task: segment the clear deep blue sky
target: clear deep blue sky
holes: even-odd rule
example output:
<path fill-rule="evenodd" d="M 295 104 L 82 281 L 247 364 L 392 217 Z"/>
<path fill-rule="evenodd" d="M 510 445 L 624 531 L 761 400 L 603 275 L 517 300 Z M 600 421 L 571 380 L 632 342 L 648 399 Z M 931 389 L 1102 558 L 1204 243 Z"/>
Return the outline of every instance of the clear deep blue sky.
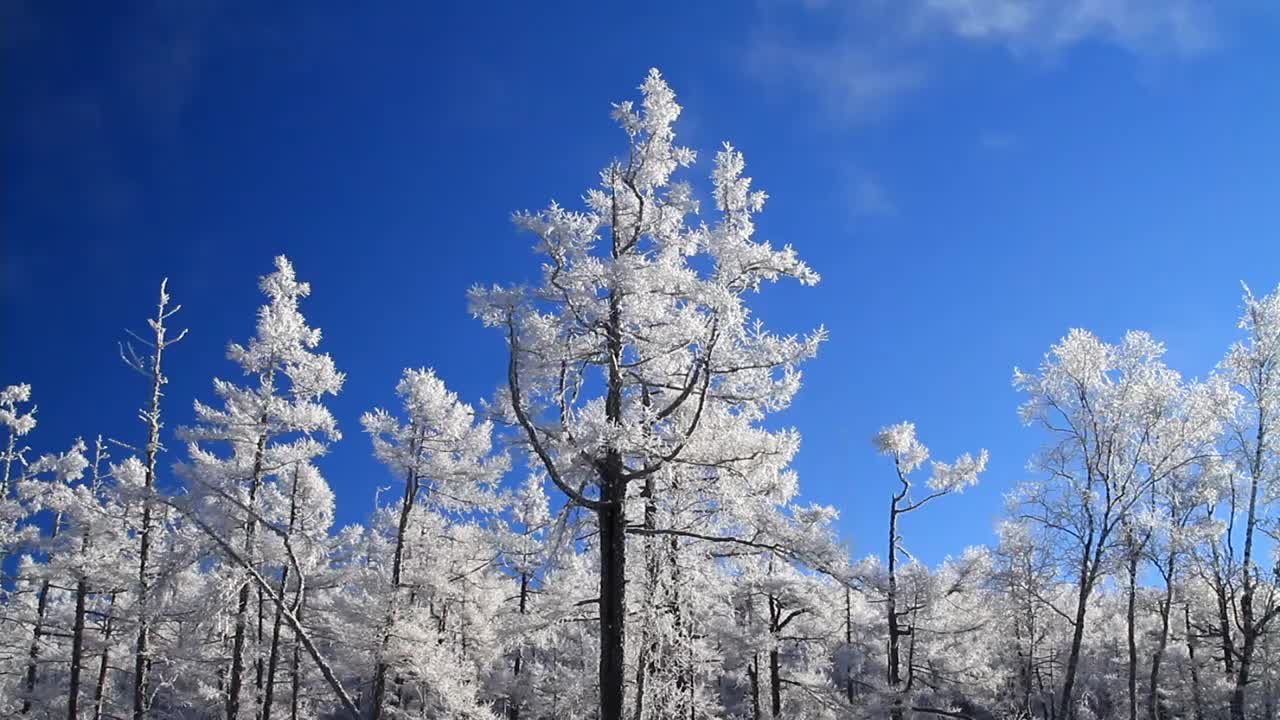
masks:
<path fill-rule="evenodd" d="M 1148 329 L 1170 345 L 1169 362 L 1189 376 L 1207 374 L 1233 336 L 1241 280 L 1268 290 L 1280 277 L 1280 17 L 1258 5 L 1171 0 L 788 3 L 472 3 L 452 10 L 429 3 L 73 3 L 8 0 L 0 17 L 4 99 L 0 239 L 0 382 L 31 382 L 41 410 L 32 443 L 41 452 L 101 432 L 137 442 L 144 430 L 133 418 L 146 390 L 116 359 L 116 341 L 142 325 L 165 275 L 191 335 L 169 355 L 168 428 L 189 421 L 192 399 L 212 400 L 211 377 L 237 377 L 224 346 L 253 332 L 257 280 L 277 253 L 287 253 L 314 290 L 304 309 L 349 381 L 333 408 L 347 436 L 323 462 L 346 523 L 368 515 L 375 487 L 395 482 L 371 458 L 357 416 L 374 404 L 389 405 L 402 367 L 432 365 L 467 401 L 478 402 L 502 380 L 505 344 L 466 314 L 468 285 L 533 279 L 538 268 L 529 237 L 512 232 L 508 212 L 558 199 L 572 205 L 623 143 L 608 116 L 610 101 L 631 98 L 649 66 L 661 68 L 685 106 L 679 139 L 701 151 L 700 179 L 718 142 L 729 139 L 746 153 L 749 172 L 772 196 L 759 222 L 761 237 L 792 244 L 825 278 L 815 290 L 782 285 L 760 295 L 757 310 L 774 329 L 799 332 L 826 323 L 832 339 L 806 368 L 805 389 L 781 419 L 804 434 L 797 466 L 806 497 L 841 508 L 841 529 L 859 555 L 882 550 L 891 469 L 870 447 L 880 425 L 913 418 L 937 458 L 987 446 L 993 459 L 981 486 L 906 521 L 907 546 L 928 562 L 989 539 L 1003 501 L 1042 436 L 1019 425 L 1010 377 L 1014 365 L 1031 366 L 1071 326 L 1087 327 L 1112 340 L 1128 328 Z"/>

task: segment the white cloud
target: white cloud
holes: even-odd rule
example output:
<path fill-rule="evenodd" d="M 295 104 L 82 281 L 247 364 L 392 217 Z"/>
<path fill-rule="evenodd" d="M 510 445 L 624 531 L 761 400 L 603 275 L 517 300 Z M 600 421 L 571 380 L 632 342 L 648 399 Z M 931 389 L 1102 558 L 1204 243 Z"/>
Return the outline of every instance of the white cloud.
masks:
<path fill-rule="evenodd" d="M 1116 46 L 1140 55 L 1170 52 L 1189 54 L 1207 49 L 1215 45 L 1217 34 L 1214 13 L 1210 3 L 1203 0 L 913 0 L 916 5 L 917 27 L 924 30 L 941 31 L 965 40 L 999 42 L 1018 52 L 1056 52 L 1086 41 L 1096 41 Z"/>
<path fill-rule="evenodd" d="M 849 212 L 854 217 L 896 214 L 896 207 L 880 182 L 872 176 L 861 172 L 851 181 L 849 189 Z"/>
<path fill-rule="evenodd" d="M 852 123 L 882 114 L 901 98 L 923 88 L 932 75 L 941 74 L 938 51 L 961 52 L 972 46 L 995 45 L 1007 48 L 1015 59 L 1055 56 L 1083 43 L 1099 43 L 1121 48 L 1135 56 L 1189 56 L 1213 48 L 1218 41 L 1217 17 L 1230 2 L 1212 6 L 1209 0 L 849 0 L 845 3 L 814 0 L 778 0 L 760 5 L 761 16 L 745 61 L 750 73 L 780 90 L 813 93 L 830 119 Z"/>
<path fill-rule="evenodd" d="M 760 34 L 751 48 L 747 66 L 756 77 L 772 85 L 815 93 L 830 115 L 842 121 L 854 121 L 881 114 L 899 96 L 919 88 L 926 82 L 923 66 L 898 61 L 879 53 L 850 46 L 842 47 L 806 46 L 791 38 L 770 32 Z"/>
<path fill-rule="evenodd" d="M 1015 148 L 1020 142 L 1019 138 L 1015 133 L 999 130 L 987 130 L 980 133 L 978 140 L 980 146 L 985 149 L 995 151 L 1000 151 L 1009 150 Z"/>

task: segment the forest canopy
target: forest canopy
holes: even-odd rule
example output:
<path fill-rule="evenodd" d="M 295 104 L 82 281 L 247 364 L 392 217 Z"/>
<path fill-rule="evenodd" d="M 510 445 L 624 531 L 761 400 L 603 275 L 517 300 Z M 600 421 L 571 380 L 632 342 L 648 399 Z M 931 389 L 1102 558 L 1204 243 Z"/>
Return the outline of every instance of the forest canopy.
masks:
<path fill-rule="evenodd" d="M 768 199 L 747 174 L 744 154 L 727 143 L 709 160 L 678 144 L 674 128 L 682 106 L 656 69 L 642 81 L 639 100 L 614 105 L 620 148 L 579 202 L 514 213 L 514 226 L 533 238 L 538 280 L 522 286 L 475 285 L 467 296 L 471 314 L 506 343 L 497 392 L 476 405 L 465 403 L 429 365 L 384 380 L 393 407 L 369 407 L 357 428 L 340 428 L 327 403 L 344 390 L 346 375 L 304 313 L 312 289 L 283 255 L 259 281 L 263 305 L 226 350 L 227 372 L 200 398 L 167 397 L 168 376 L 182 372 L 180 288 L 159 287 L 156 305 L 119 354 L 138 376 L 138 426 L 101 429 L 95 438 L 46 438 L 39 431 L 39 389 L 16 381 L 0 390 L 0 554 L 0 713 L 6 717 L 260 720 L 310 718 L 706 719 L 725 718 L 1276 719 L 1280 696 L 1280 292 L 1243 295 L 1237 338 L 1207 378 L 1190 381 L 1165 363 L 1163 343 L 1137 330 L 1111 340 L 1074 328 L 1048 349 L 1037 367 L 1012 371 L 1021 418 L 1040 443 L 988 546 L 959 548 L 938 567 L 918 562 L 909 550 L 935 508 L 983 480 L 990 456 L 976 427 L 970 453 L 935 460 L 925 442 L 931 429 L 890 417 L 862 450 L 882 456 L 882 477 L 864 479 L 858 502 L 882 507 L 890 531 L 870 557 L 851 557 L 833 525 L 841 509 L 807 502 L 793 464 L 803 430 L 766 421 L 804 391 L 801 369 L 830 340 L 816 308 L 803 335 L 772 333 L 751 307 L 774 283 L 818 284 L 798 249 L 758 240 L 754 222 Z M 396 485 L 366 522 L 338 528 L 323 456 L 336 443 L 364 443 Z M 194 402 L 194 423 L 170 429 L 166 413 L 171 404 Z"/>

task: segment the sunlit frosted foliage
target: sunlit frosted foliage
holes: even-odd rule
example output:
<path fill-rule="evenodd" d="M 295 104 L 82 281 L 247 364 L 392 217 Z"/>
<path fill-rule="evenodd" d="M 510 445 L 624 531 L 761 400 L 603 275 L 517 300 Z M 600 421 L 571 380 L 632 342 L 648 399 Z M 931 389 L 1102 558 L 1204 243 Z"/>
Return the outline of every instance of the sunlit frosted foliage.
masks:
<path fill-rule="evenodd" d="M 777 280 L 819 281 L 793 249 L 760 239 L 755 217 L 767 204 L 737 148 L 724 143 L 704 165 L 676 140 L 681 105 L 656 69 L 641 83 L 639 100 L 614 104 L 619 150 L 578 204 L 514 213 L 515 226 L 531 235 L 541 264 L 530 285 L 471 289 L 470 310 L 506 341 L 496 395 L 466 402 L 432 369 L 406 369 L 360 419 L 381 469 L 358 474 L 326 455 L 342 438 L 330 401 L 346 383 L 301 310 L 312 289 L 282 256 L 258 284 L 265 298 L 249 340 L 227 346 L 235 376 L 212 381 L 216 402 L 195 402 L 184 462 L 173 465 L 161 399 L 186 360 L 165 351 L 184 335 L 165 324 L 177 311 L 163 282 L 150 334 L 120 348 L 125 364 L 148 381 L 136 427 L 105 428 L 93 443 L 38 434 L 30 385 L 0 386 L 0 716 L 43 719 L 226 720 L 936 720 L 1272 720 L 1280 705 L 1280 294 L 1244 293 L 1238 340 L 1204 380 L 1188 381 L 1165 362 L 1165 345 L 1142 331 L 1109 340 L 1076 328 L 1050 347 L 1034 370 L 1014 370 L 1020 417 L 1043 441 L 1023 471 L 989 465 L 986 449 L 937 461 L 910 422 L 863 428 L 856 407 L 839 420 L 880 454 L 881 477 L 833 476 L 834 504 L 814 503 L 794 465 L 802 435 L 770 415 L 789 407 L 826 332 L 767 329 L 751 302 Z M 912 554 L 913 543 L 936 528 L 935 503 L 952 505 L 948 522 L 993 523 L 989 545 L 960 549 L 934 567 Z M 887 524 L 838 538 L 839 511 L 868 504 L 887 512 Z M 1002 518 L 974 513 L 978 480 L 1012 484 Z M 339 502 L 370 509 L 362 522 L 334 528 Z M 820 316 L 774 319 L 811 329 Z M 474 352 L 440 337 L 439 352 Z M 929 408 L 962 419 L 966 408 Z"/>

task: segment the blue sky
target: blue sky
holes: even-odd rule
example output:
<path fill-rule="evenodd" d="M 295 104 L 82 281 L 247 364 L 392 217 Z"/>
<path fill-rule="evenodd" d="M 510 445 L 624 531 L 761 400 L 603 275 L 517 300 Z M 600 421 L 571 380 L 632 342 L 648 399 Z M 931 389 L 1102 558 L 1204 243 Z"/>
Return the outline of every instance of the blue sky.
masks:
<path fill-rule="evenodd" d="M 467 315 L 464 292 L 470 284 L 530 280 L 538 270 L 530 239 L 511 230 L 508 213 L 558 200 L 572 205 L 624 139 L 608 118 L 609 102 L 631 98 L 649 66 L 661 68 L 685 106 L 678 137 L 701 152 L 698 179 L 722 139 L 745 151 L 749 172 L 772 197 L 759 221 L 760 236 L 792 244 L 825 278 L 817 289 L 781 285 L 760 295 L 757 310 L 777 330 L 802 331 L 825 323 L 832 339 L 806 370 L 806 388 L 781 419 L 804 434 L 798 468 L 806 497 L 840 507 L 842 531 L 860 555 L 881 550 L 892 470 L 870 447 L 879 426 L 911 418 L 939 459 L 987 446 L 993 459 L 982 485 L 906 521 L 907 547 L 930 563 L 990 537 L 1003 501 L 1042 436 L 1019 425 L 1010 377 L 1014 365 L 1031 366 L 1069 327 L 1087 327 L 1112 340 L 1128 328 L 1147 329 L 1169 344 L 1169 362 L 1188 375 L 1205 375 L 1233 338 L 1240 280 L 1265 290 L 1280 282 L 1280 15 L 1258 4 L 1185 0 L 920 0 L 847 2 L 495 4 L 159 2 L 85 5 L 17 0 L 0 14 L 5 100 L 0 228 L 0 382 L 31 382 L 40 408 L 34 448 L 45 452 L 100 431 L 136 443 L 144 431 L 134 416 L 146 390 L 115 356 L 126 327 L 140 329 L 165 275 L 191 334 L 169 357 L 168 428 L 190 421 L 192 399 L 212 400 L 211 377 L 236 377 L 223 349 L 252 333 L 257 278 L 286 252 L 315 291 L 305 310 L 349 381 L 333 407 L 347 436 L 323 462 L 346 523 L 367 516 L 375 488 L 395 482 L 372 459 L 357 416 L 372 405 L 390 405 L 401 368 L 432 365 L 469 402 L 488 396 L 503 377 L 504 342 Z"/>

